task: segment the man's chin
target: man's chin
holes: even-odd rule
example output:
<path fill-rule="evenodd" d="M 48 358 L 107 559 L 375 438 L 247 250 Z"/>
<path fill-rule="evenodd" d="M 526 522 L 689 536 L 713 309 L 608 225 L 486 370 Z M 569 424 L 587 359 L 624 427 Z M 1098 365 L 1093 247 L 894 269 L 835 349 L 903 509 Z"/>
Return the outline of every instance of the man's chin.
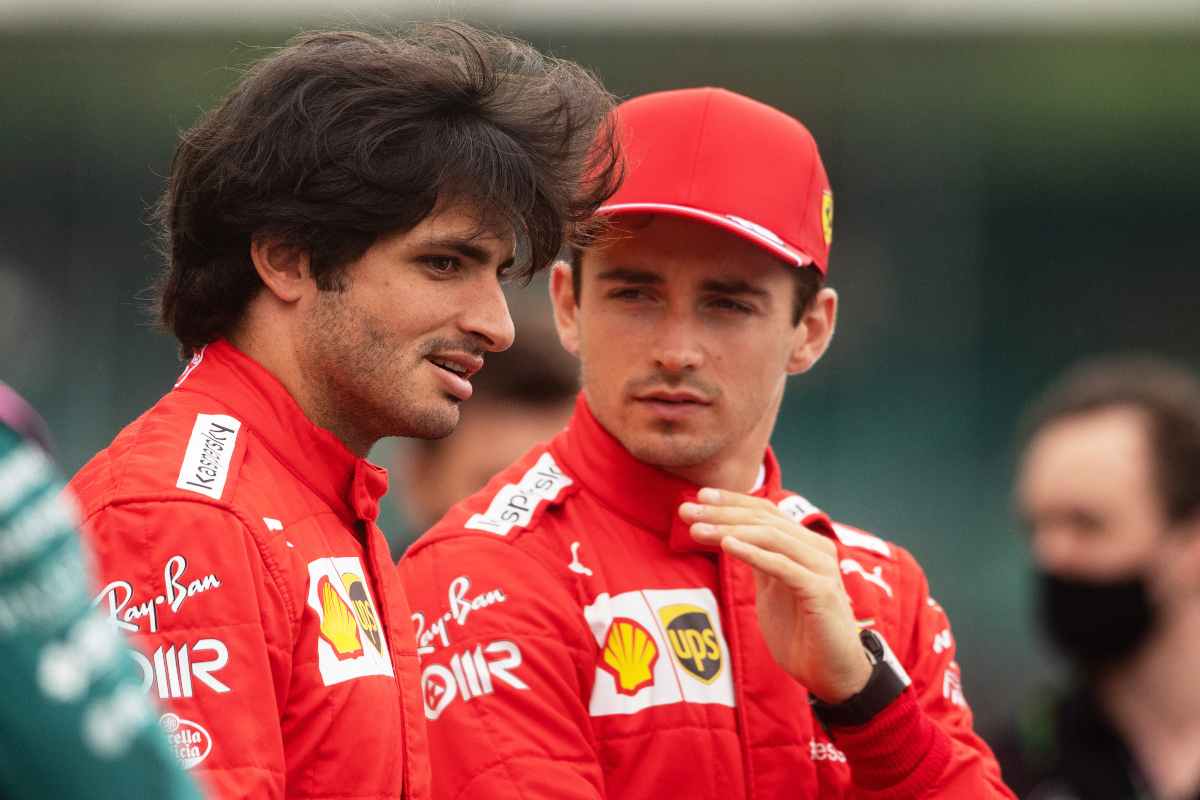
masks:
<path fill-rule="evenodd" d="M 654 466 L 667 469 L 677 469 L 698 466 L 711 460 L 720 450 L 719 443 L 692 435 L 678 434 L 668 434 L 645 432 L 619 439 L 625 447 L 638 461 Z"/>
<path fill-rule="evenodd" d="M 402 431 L 396 435 L 410 438 L 431 439 L 442 439 L 454 432 L 460 419 L 460 409 L 458 401 L 444 400 L 439 403 L 431 404 L 425 408 L 409 412 L 399 427 Z"/>

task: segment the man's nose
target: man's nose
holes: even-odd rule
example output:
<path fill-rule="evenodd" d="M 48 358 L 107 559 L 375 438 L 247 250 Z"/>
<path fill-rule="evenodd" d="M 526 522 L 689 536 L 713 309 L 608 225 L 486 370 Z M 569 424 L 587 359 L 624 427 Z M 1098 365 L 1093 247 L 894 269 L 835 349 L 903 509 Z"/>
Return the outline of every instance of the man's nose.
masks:
<path fill-rule="evenodd" d="M 659 368 L 668 372 L 682 372 L 694 370 L 702 365 L 704 357 L 700 341 L 692 321 L 687 314 L 678 312 L 665 314 L 655 332 L 655 341 L 653 347 L 654 360 Z"/>
<path fill-rule="evenodd" d="M 495 276 L 489 276 L 483 279 L 476 295 L 463 313 L 461 326 L 464 331 L 473 335 L 482 341 L 486 350 L 493 352 L 506 350 L 512 345 L 515 335 L 514 325 L 501 284 Z"/>
<path fill-rule="evenodd" d="M 1068 531 L 1058 527 L 1049 526 L 1032 534 L 1031 547 L 1034 560 L 1040 569 L 1057 574 L 1075 574 L 1079 568 L 1079 546 L 1078 537 Z"/>

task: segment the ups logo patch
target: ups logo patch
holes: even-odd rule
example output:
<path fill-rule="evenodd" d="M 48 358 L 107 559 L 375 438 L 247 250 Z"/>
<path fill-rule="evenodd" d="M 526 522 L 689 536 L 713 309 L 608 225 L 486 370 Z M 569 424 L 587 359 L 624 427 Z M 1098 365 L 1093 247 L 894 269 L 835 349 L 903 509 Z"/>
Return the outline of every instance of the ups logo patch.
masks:
<path fill-rule="evenodd" d="M 660 608 L 658 612 L 677 663 L 703 683 L 710 684 L 720 675 L 723 663 L 723 655 L 714 627 L 707 611 L 697 606 L 687 603 L 668 605 Z"/>

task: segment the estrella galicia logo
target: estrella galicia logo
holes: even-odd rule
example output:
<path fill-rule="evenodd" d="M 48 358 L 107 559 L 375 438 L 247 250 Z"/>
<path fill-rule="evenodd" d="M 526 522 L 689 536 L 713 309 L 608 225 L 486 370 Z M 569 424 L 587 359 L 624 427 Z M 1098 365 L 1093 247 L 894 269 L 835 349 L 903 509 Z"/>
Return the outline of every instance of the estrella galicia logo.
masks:
<path fill-rule="evenodd" d="M 659 608 L 659 613 L 674 656 L 682 667 L 702 682 L 710 685 L 720 674 L 723 662 L 723 656 L 717 635 L 708 612 L 699 606 L 688 604 L 673 604 Z"/>

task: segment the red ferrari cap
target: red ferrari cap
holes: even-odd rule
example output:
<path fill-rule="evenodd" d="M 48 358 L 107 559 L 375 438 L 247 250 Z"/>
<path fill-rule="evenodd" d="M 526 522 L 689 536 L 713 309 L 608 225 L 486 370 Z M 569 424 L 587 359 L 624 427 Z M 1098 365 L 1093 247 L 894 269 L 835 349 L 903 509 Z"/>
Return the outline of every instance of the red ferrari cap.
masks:
<path fill-rule="evenodd" d="M 627 160 L 625 180 L 618 192 L 599 210 L 599 214 L 656 213 L 671 214 L 707 222 L 745 238 L 794 266 L 813 266 L 827 275 L 829 249 L 832 239 L 833 197 L 814 137 L 799 121 L 773 107 L 718 87 L 655 92 L 629 100 L 616 108 L 617 132 Z"/>

